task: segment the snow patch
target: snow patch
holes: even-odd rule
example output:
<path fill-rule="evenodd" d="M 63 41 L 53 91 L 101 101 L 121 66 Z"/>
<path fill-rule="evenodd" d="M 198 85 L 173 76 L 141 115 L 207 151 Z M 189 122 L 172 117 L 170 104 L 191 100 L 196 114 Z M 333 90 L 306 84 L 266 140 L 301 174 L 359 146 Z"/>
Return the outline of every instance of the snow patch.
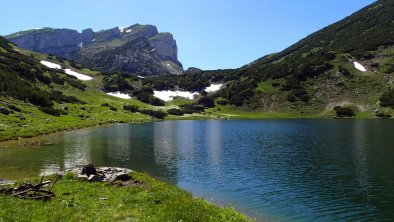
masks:
<path fill-rule="evenodd" d="M 364 66 L 357 62 L 354 62 L 354 64 L 355 68 L 362 72 L 366 72 L 367 70 Z"/>
<path fill-rule="evenodd" d="M 126 99 L 131 99 L 131 97 L 127 94 L 122 93 L 118 91 L 119 92 L 113 92 L 105 93 L 108 95 L 119 98 Z"/>
<path fill-rule="evenodd" d="M 137 77 L 141 79 L 145 79 L 146 77 L 138 75 Z"/>
<path fill-rule="evenodd" d="M 211 84 L 210 86 L 204 89 L 204 91 L 209 92 L 215 92 L 219 90 L 222 86 L 224 84 Z"/>
<path fill-rule="evenodd" d="M 73 71 L 69 69 L 64 69 L 65 73 L 69 75 L 75 76 L 77 79 L 85 81 L 92 80 L 93 78 L 87 75 L 81 74 L 77 72 Z M 61 65 L 46 61 L 40 61 L 40 63 L 50 68 L 55 69 L 61 69 Z"/>
<path fill-rule="evenodd" d="M 74 76 L 78 79 L 81 80 L 85 81 L 92 80 L 92 77 L 82 74 L 79 73 L 71 70 L 70 69 L 66 69 L 64 70 L 66 74 Z"/>
<path fill-rule="evenodd" d="M 96 40 L 94 39 L 91 41 L 94 42 Z"/>
<path fill-rule="evenodd" d="M 119 30 L 120 32 L 124 32 L 125 27 L 120 27 Z"/>
<path fill-rule="evenodd" d="M 29 28 L 31 29 L 22 30 L 25 31 L 36 30 L 40 30 L 44 28 Z"/>
<path fill-rule="evenodd" d="M 61 65 L 56 64 L 51 62 L 45 61 L 41 61 L 40 63 L 50 68 L 55 69 L 61 69 Z"/>
<path fill-rule="evenodd" d="M 169 90 L 165 91 L 154 91 L 154 96 L 162 100 L 167 101 L 171 101 L 176 97 L 181 97 L 190 99 L 194 99 L 195 96 L 199 94 L 200 93 L 194 92 L 196 93 L 192 93 L 185 91 L 172 91 Z"/>
<path fill-rule="evenodd" d="M 130 29 L 125 32 L 128 33 L 129 33 L 133 30 Z"/>
<path fill-rule="evenodd" d="M 80 49 L 81 48 L 83 47 L 83 43 L 82 41 L 79 45 Z"/>
<path fill-rule="evenodd" d="M 189 99 L 194 99 L 196 95 L 197 96 L 200 94 L 197 92 L 177 91 L 172 91 L 169 90 L 165 91 L 154 91 L 154 96 L 162 100 L 167 101 L 171 101 L 176 97 L 181 97 Z M 223 85 L 224 84 L 211 84 L 210 86 L 204 89 L 204 91 L 209 92 L 214 92 L 219 90 Z"/>

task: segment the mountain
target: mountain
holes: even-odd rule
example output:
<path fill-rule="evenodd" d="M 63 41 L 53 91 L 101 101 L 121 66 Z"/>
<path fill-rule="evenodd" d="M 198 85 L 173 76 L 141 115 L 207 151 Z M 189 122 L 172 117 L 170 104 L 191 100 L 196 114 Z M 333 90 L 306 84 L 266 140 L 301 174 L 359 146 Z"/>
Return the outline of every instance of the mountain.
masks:
<path fill-rule="evenodd" d="M 394 63 L 394 1 L 386 0 L 380 0 L 346 18 L 319 31 L 310 35 L 281 52 L 264 57 L 235 71 L 232 77 L 237 79 L 220 94 L 236 105 L 246 105 L 253 108 L 261 108 L 265 110 L 281 110 L 303 112 L 325 112 L 330 111 L 336 106 L 348 105 L 359 111 L 372 113 L 382 108 L 379 104 L 383 94 L 388 92 L 393 85 Z"/>
<path fill-rule="evenodd" d="M 374 116 L 378 113 L 385 112 L 393 113 L 393 110 L 387 107 L 394 107 L 394 12 L 394 0 L 379 0 L 346 18 L 319 31 L 308 36 L 281 52 L 265 56 L 238 69 L 230 70 L 220 70 L 199 72 L 193 75 L 179 76 L 157 77 L 145 80 L 146 84 L 152 85 L 155 89 L 180 88 L 188 90 L 194 90 L 202 88 L 210 83 L 219 82 L 224 83 L 226 87 L 212 96 L 224 103 L 228 103 L 246 111 L 292 113 L 319 116 L 333 115 L 335 107 L 340 106 L 350 107 L 358 114 L 365 116 Z"/>
<path fill-rule="evenodd" d="M 92 69 L 96 69 L 101 71 L 120 72 L 144 76 L 155 75 L 180 74 L 183 72 L 182 65 L 178 60 L 176 42 L 170 33 L 159 33 L 156 26 L 135 24 L 129 27 L 123 28 L 117 28 L 95 32 L 91 29 L 85 29 L 80 34 L 77 30 L 63 29 L 55 29 L 49 28 L 35 29 L 19 32 L 6 36 L 6 38 L 18 46 L 25 49 L 36 52 L 58 56 L 77 62 Z"/>
<path fill-rule="evenodd" d="M 42 134 L 73 129 L 107 123 L 139 121 L 150 119 L 147 115 L 125 111 L 130 107 L 138 109 L 151 115 L 157 114 L 145 109 L 152 107 L 136 100 L 126 100 L 111 96 L 102 91 L 103 87 L 103 77 L 99 72 L 90 70 L 63 58 L 34 52 L 17 47 L 0 35 L 0 141 L 8 139 L 16 139 L 20 137 L 30 137 Z"/>

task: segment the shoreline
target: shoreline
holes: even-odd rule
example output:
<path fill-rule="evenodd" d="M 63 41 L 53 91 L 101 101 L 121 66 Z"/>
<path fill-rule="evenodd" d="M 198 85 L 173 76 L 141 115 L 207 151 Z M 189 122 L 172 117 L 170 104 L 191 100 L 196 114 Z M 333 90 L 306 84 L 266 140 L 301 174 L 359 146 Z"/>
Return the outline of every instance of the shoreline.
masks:
<path fill-rule="evenodd" d="M 0 144 L 5 142 L 27 140 L 36 138 L 42 136 L 49 136 L 55 134 L 75 131 L 92 128 L 108 127 L 109 126 L 119 124 L 140 124 L 156 122 L 171 121 L 192 121 L 197 120 L 223 120 L 221 121 L 230 120 L 300 120 L 304 119 L 309 120 L 315 119 L 316 120 L 332 120 L 355 119 L 376 119 L 389 120 L 393 118 L 376 118 L 378 117 L 370 118 L 363 117 L 349 118 L 343 118 L 323 116 L 312 116 L 314 115 L 306 116 L 283 116 L 279 115 L 266 116 L 260 117 L 250 117 L 243 115 L 234 115 L 225 117 L 223 116 L 208 116 L 210 115 L 202 116 L 197 115 L 185 116 L 177 116 L 173 118 L 167 118 L 162 120 L 154 119 L 140 120 L 120 121 L 114 120 L 106 122 L 102 122 L 91 124 L 84 125 L 79 127 L 77 126 L 64 129 L 54 130 L 50 132 L 44 132 L 26 136 L 19 135 L 5 139 L 0 139 Z"/>
<path fill-rule="evenodd" d="M 149 218 L 155 221 L 254 221 L 254 219 L 232 208 L 222 206 L 214 204 L 203 198 L 199 198 L 194 196 L 189 192 L 176 186 L 157 180 L 149 175 L 142 173 L 131 171 L 125 176 L 129 175 L 127 180 L 123 179 L 125 174 L 119 175 L 111 182 L 105 181 L 101 182 L 93 180 L 89 183 L 85 178 L 73 173 L 65 173 L 58 181 L 55 175 L 45 177 L 45 180 L 57 181 L 52 190 L 56 197 L 48 201 L 26 200 L 10 195 L 4 194 L 0 195 L 0 204 L 3 208 L 5 220 L 14 221 L 19 221 L 21 217 L 30 220 L 46 220 L 49 218 L 62 218 L 62 220 L 79 221 L 87 220 L 122 221 L 126 219 L 143 220 Z M 41 178 L 36 177 L 26 180 L 33 184 L 38 184 Z M 20 209 L 15 214 L 14 209 Z"/>

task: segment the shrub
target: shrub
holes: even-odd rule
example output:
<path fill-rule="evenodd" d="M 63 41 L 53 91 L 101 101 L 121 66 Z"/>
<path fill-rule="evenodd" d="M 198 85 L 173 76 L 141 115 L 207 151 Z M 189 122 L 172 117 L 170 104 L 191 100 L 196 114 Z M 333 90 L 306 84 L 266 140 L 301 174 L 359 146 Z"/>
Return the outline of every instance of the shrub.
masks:
<path fill-rule="evenodd" d="M 5 115 L 9 115 L 10 113 L 11 112 L 7 109 L 3 107 L 0 107 L 0 113 Z"/>
<path fill-rule="evenodd" d="M 182 110 L 173 108 L 173 109 L 168 110 L 167 113 L 171 115 L 181 116 L 185 114 L 184 113 Z"/>
<path fill-rule="evenodd" d="M 38 80 L 46 85 L 50 85 L 52 81 L 51 78 L 44 75 L 37 75 L 37 78 Z"/>
<path fill-rule="evenodd" d="M 271 85 L 274 87 L 279 87 L 280 85 L 281 84 L 277 82 L 273 82 Z"/>
<path fill-rule="evenodd" d="M 187 114 L 200 113 L 204 111 L 205 111 L 205 107 L 201 105 L 195 104 L 186 104 L 181 106 L 183 112 Z"/>
<path fill-rule="evenodd" d="M 215 107 L 215 103 L 213 98 L 209 97 L 205 97 L 207 96 L 203 97 L 198 100 L 198 104 L 203 106 L 209 108 Z"/>
<path fill-rule="evenodd" d="M 109 109 L 113 111 L 117 111 L 117 108 L 107 103 L 104 103 L 100 105 L 103 107 L 109 107 Z"/>
<path fill-rule="evenodd" d="M 155 97 L 151 97 L 151 99 L 149 103 L 154 106 L 165 106 L 165 102 L 164 101 L 160 99 Z"/>
<path fill-rule="evenodd" d="M 167 113 L 161 110 L 151 110 L 145 109 L 147 110 L 140 110 L 141 113 L 158 119 L 164 119 L 167 115 Z"/>
<path fill-rule="evenodd" d="M 10 107 L 8 108 L 17 112 L 21 112 L 22 110 L 18 107 L 14 105 L 10 105 L 7 107 Z"/>
<path fill-rule="evenodd" d="M 124 104 L 123 109 L 134 113 L 139 111 L 139 107 L 134 105 L 125 105 Z"/>
<path fill-rule="evenodd" d="M 142 92 L 137 95 L 137 99 L 142 102 L 149 104 L 151 101 L 152 97 L 150 93 L 144 92 Z"/>
<path fill-rule="evenodd" d="M 67 112 L 63 110 L 58 109 L 51 107 L 40 107 L 39 109 L 43 112 L 50 115 L 54 116 L 67 115 Z"/>
<path fill-rule="evenodd" d="M 355 115 L 354 111 L 350 108 L 346 107 L 337 106 L 333 108 L 336 112 L 336 116 L 339 117 L 351 117 L 355 116 Z"/>
<path fill-rule="evenodd" d="M 287 101 L 291 102 L 295 102 L 296 100 L 296 96 L 292 93 L 288 93 L 287 97 Z"/>
<path fill-rule="evenodd" d="M 52 80 L 55 84 L 64 85 L 65 81 L 66 80 L 59 75 L 60 74 L 54 73 L 49 73 L 51 74 L 51 78 Z"/>
<path fill-rule="evenodd" d="M 217 104 L 225 106 L 226 104 L 227 106 L 229 102 L 227 100 L 223 99 L 217 99 Z"/>
<path fill-rule="evenodd" d="M 80 81 L 76 79 L 69 77 L 67 77 L 65 81 L 70 85 L 73 87 L 78 89 L 82 91 L 85 91 L 86 87 L 87 86 Z"/>
<path fill-rule="evenodd" d="M 380 105 L 383 107 L 389 107 L 394 108 L 394 89 L 391 89 L 389 90 L 383 94 L 380 98 Z"/>
<path fill-rule="evenodd" d="M 345 67 L 339 66 L 338 68 L 338 72 L 340 72 L 343 76 L 347 77 L 351 77 L 352 75 Z"/>
<path fill-rule="evenodd" d="M 383 113 L 378 113 L 377 112 L 376 117 L 381 118 L 389 118 L 393 117 L 389 114 L 384 113 L 382 112 Z"/>

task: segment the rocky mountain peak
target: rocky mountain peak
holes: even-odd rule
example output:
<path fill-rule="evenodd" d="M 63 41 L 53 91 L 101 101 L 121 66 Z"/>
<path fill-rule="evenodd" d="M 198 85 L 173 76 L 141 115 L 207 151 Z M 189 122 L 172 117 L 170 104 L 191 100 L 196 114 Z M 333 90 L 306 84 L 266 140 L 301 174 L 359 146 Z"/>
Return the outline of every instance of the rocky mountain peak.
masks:
<path fill-rule="evenodd" d="M 90 68 L 95 69 L 116 71 L 118 69 L 127 72 L 144 75 L 179 74 L 183 72 L 182 65 L 178 60 L 176 42 L 170 33 L 159 33 L 156 27 L 152 25 L 146 25 L 136 24 L 131 26 L 123 28 L 117 27 L 96 32 L 89 28 L 83 30 L 80 34 L 78 31 L 69 29 L 55 29 L 49 28 L 29 30 L 15 33 L 5 37 L 10 41 L 22 48 L 37 52 L 59 56 L 76 61 Z M 143 67 L 135 68 L 136 64 L 144 67 L 144 63 L 135 63 L 135 60 L 149 61 L 145 58 L 148 54 L 150 57 L 149 62 L 150 66 L 154 60 L 163 70 L 157 68 L 149 69 Z M 133 56 L 130 56 L 130 50 L 122 50 L 126 48 L 130 49 L 133 44 L 138 44 L 133 47 Z M 145 42 L 151 48 L 150 51 L 155 53 L 146 53 Z M 135 73 L 142 69 L 145 73 Z M 149 70 L 158 72 L 148 74 Z M 138 47 L 144 47 L 140 50 L 134 50 Z M 144 39 L 144 44 L 141 44 L 141 38 Z M 133 65 L 126 65 L 126 61 Z M 167 65 L 170 61 L 172 65 Z M 105 66 L 99 63 L 105 63 Z"/>

